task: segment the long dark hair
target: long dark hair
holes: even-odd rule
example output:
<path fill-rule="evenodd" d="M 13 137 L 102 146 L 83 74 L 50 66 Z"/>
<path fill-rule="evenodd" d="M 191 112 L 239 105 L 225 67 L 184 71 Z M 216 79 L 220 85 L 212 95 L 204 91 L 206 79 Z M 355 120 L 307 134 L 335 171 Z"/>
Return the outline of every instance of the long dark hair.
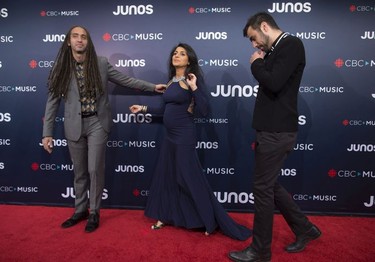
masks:
<path fill-rule="evenodd" d="M 70 43 L 71 31 L 75 28 L 79 27 L 86 31 L 88 41 L 86 51 L 86 55 L 84 64 L 85 88 L 86 92 L 91 92 L 95 90 L 101 94 L 103 93 L 103 88 L 98 65 L 98 61 L 96 52 L 90 35 L 87 29 L 81 26 L 72 26 L 66 35 L 64 40 L 55 60 L 54 65 L 49 75 L 48 80 L 48 90 L 52 95 L 54 97 L 66 97 L 71 79 L 75 69 L 74 63 L 75 63 L 72 52 L 71 47 L 67 45 Z"/>
<path fill-rule="evenodd" d="M 188 62 L 189 62 L 185 71 L 185 78 L 190 73 L 196 74 L 197 80 L 203 81 L 203 73 L 198 63 L 198 58 L 193 48 L 189 45 L 185 43 L 180 43 L 177 45 L 171 50 L 169 58 L 169 79 L 173 78 L 176 74 L 176 70 L 172 63 L 172 58 L 175 51 L 178 47 L 181 47 L 185 49 L 187 53 L 188 58 Z"/>

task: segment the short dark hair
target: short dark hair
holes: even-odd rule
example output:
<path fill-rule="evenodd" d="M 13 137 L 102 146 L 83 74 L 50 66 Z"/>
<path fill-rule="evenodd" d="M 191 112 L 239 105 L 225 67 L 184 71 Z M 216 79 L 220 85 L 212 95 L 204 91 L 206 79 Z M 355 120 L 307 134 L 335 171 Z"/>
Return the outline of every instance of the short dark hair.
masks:
<path fill-rule="evenodd" d="M 260 26 L 262 22 L 266 22 L 271 28 L 276 29 L 280 29 L 274 19 L 271 15 L 265 12 L 259 12 L 252 16 L 248 19 L 246 24 L 244 28 L 243 29 L 243 36 L 246 37 L 247 37 L 247 32 L 249 27 L 259 31 L 260 30 Z"/>

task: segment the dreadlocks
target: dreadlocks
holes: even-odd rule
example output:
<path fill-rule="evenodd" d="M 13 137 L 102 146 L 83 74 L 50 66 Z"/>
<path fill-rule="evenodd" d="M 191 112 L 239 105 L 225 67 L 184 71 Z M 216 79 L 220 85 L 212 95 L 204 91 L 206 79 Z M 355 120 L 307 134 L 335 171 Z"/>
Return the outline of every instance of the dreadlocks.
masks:
<path fill-rule="evenodd" d="M 75 70 L 74 60 L 70 46 L 67 45 L 70 43 L 71 32 L 74 28 L 79 27 L 86 31 L 88 43 L 87 42 L 86 54 L 84 64 L 85 88 L 86 92 L 90 92 L 95 91 L 101 94 L 103 93 L 103 89 L 99 70 L 98 66 L 97 57 L 96 51 L 89 33 L 87 29 L 81 26 L 73 26 L 68 32 L 55 60 L 54 66 L 50 72 L 48 79 L 48 89 L 54 98 L 57 97 L 67 97 L 68 87 Z"/>

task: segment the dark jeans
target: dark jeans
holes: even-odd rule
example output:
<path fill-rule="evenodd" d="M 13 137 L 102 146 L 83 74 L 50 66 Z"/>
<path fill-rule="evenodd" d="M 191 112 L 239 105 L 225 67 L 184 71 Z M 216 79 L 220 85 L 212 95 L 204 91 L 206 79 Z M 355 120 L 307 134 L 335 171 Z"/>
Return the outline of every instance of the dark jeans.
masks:
<path fill-rule="evenodd" d="M 254 186 L 253 190 L 255 199 L 255 210 L 253 228 L 253 241 L 251 245 L 258 253 L 271 253 L 274 208 L 277 207 L 292 230 L 296 235 L 300 235 L 310 229 L 312 225 L 293 200 L 288 192 L 278 182 L 278 177 L 287 155 L 292 151 L 296 141 L 297 136 L 297 132 L 271 132 L 257 131 L 256 136 L 255 165 Z"/>

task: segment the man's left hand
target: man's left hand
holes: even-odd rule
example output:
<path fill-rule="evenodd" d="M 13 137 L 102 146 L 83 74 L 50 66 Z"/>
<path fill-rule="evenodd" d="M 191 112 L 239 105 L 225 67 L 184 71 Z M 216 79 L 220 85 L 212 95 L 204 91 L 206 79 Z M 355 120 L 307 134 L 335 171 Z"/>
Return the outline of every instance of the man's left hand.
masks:
<path fill-rule="evenodd" d="M 165 89 L 166 89 L 166 85 L 164 84 L 158 84 L 154 86 L 156 87 L 155 88 L 154 91 L 160 93 L 164 93 Z"/>

